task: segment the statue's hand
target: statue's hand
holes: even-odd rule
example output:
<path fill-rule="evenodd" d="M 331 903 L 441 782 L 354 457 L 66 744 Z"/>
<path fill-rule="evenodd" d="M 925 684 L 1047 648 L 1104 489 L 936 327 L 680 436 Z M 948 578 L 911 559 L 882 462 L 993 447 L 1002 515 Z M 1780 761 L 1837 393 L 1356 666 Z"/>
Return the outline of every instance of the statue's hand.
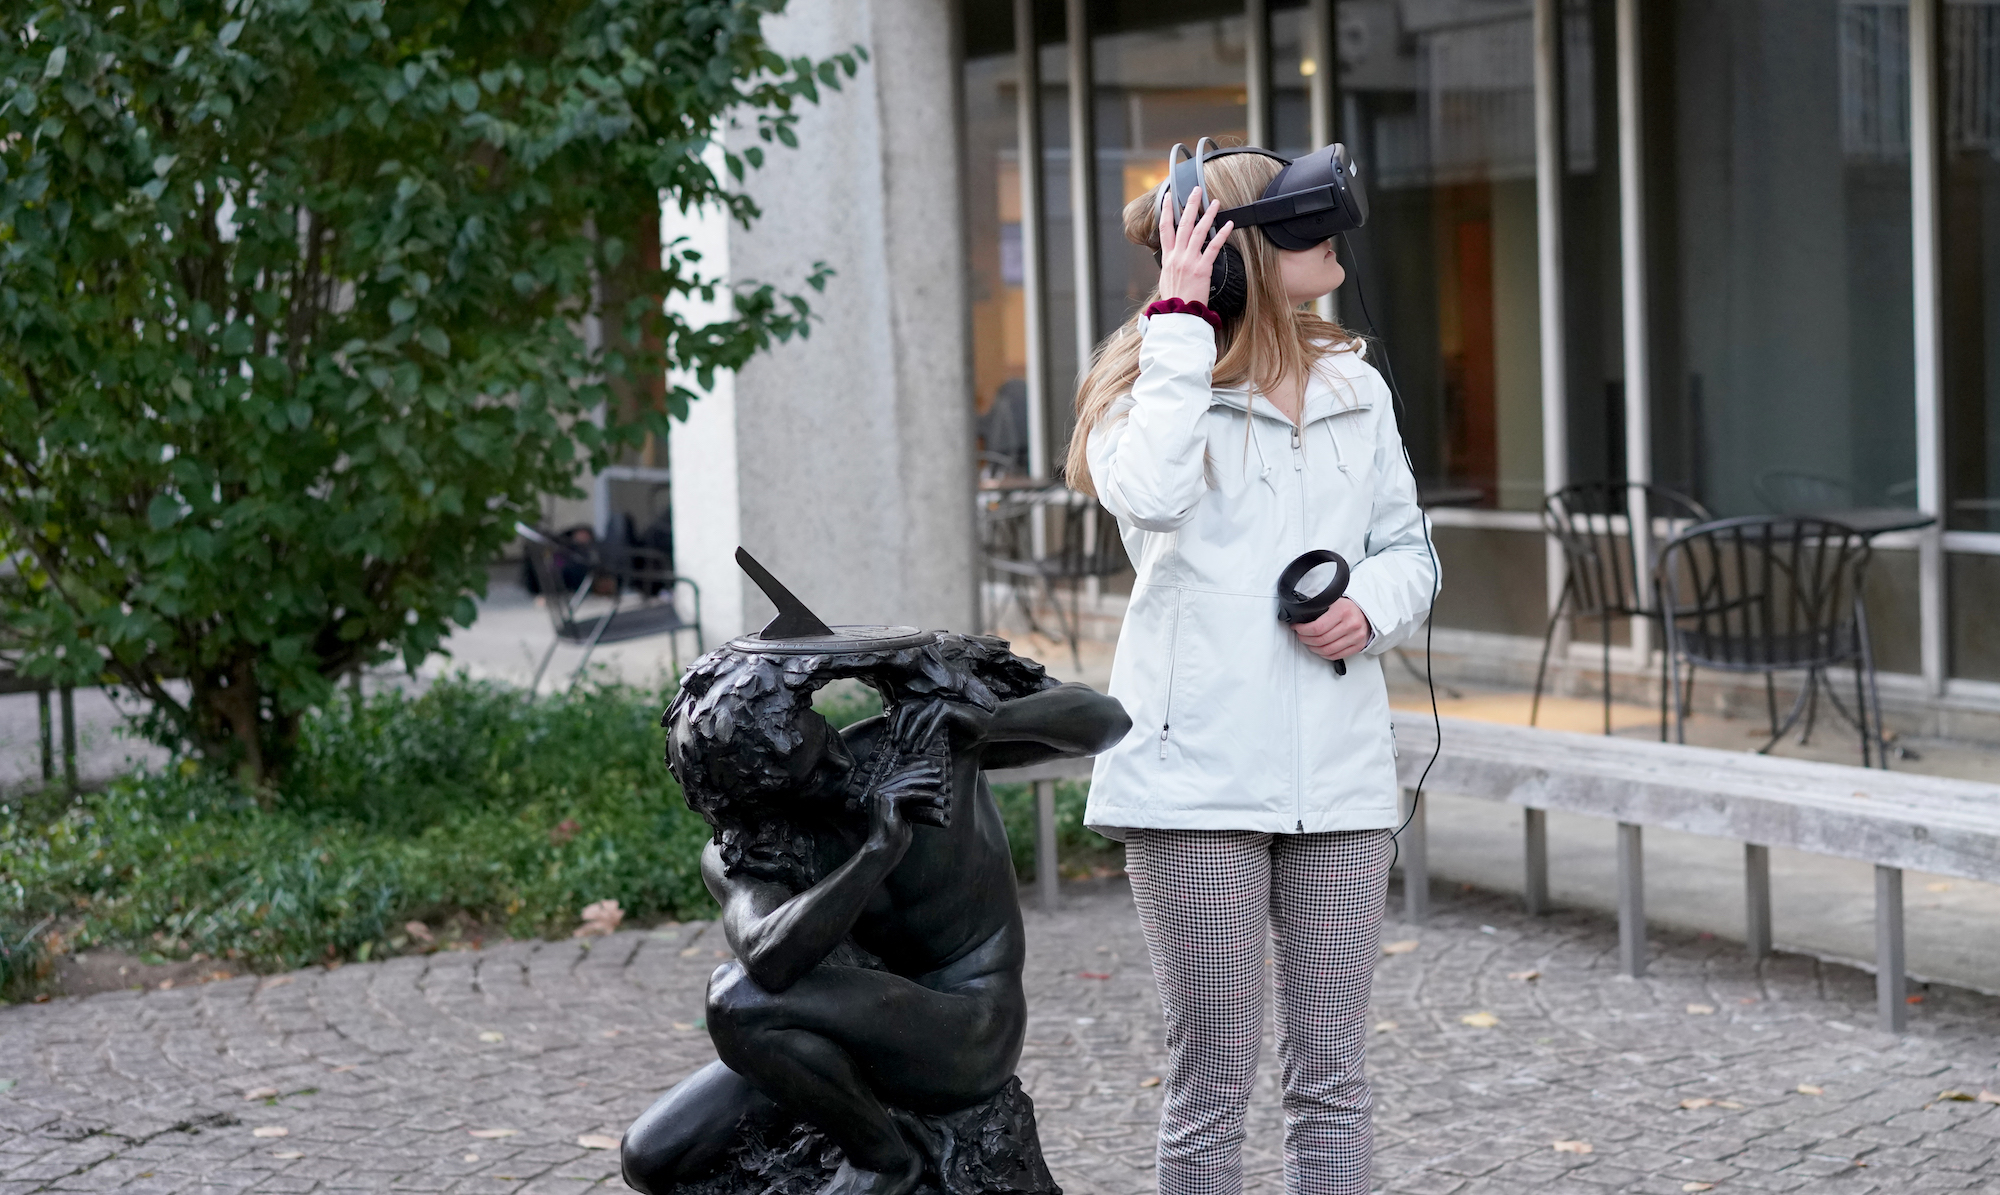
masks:
<path fill-rule="evenodd" d="M 869 835 L 866 848 L 887 852 L 899 859 L 910 843 L 913 829 L 907 813 L 909 809 L 936 814 L 942 810 L 945 802 L 944 789 L 947 778 L 928 756 L 910 756 L 869 792 Z"/>
<path fill-rule="evenodd" d="M 934 698 L 906 701 L 896 709 L 892 727 L 892 739 L 905 751 L 921 751 L 939 732 L 955 731 L 965 743 L 977 742 L 985 737 L 994 720 L 994 712 L 972 704 Z"/>

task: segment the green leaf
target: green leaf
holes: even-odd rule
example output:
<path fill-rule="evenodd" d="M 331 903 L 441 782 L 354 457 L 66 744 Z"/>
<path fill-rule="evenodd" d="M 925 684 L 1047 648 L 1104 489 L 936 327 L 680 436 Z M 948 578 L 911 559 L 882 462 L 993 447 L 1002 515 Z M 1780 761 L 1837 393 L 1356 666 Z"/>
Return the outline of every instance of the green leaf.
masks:
<path fill-rule="evenodd" d="M 471 79 L 460 79 L 451 86 L 452 99 L 462 111 L 471 112 L 479 105 L 479 85 Z"/>
<path fill-rule="evenodd" d="M 148 522 L 155 531 L 162 531 L 171 527 L 180 520 L 182 512 L 180 504 L 173 498 L 165 494 L 157 494 L 150 500 L 147 510 Z"/>
<path fill-rule="evenodd" d="M 302 400 L 294 398 L 286 403 L 286 413 L 292 427 L 301 430 L 305 429 L 311 421 L 313 413 L 312 405 Z"/>
<path fill-rule="evenodd" d="M 218 34 L 217 41 L 220 46 L 226 48 L 232 46 L 238 39 L 243 31 L 245 23 L 241 18 L 224 24 Z"/>
<path fill-rule="evenodd" d="M 43 72 L 43 78 L 49 80 L 59 79 L 62 75 L 66 65 L 68 50 L 68 45 L 58 45 L 49 54 L 46 60 Z"/>
<path fill-rule="evenodd" d="M 427 326 L 418 333 L 418 340 L 427 350 L 440 357 L 449 357 L 451 347 L 449 338 L 443 330 L 435 326 Z"/>
<path fill-rule="evenodd" d="M 392 322 L 399 324 L 406 323 L 415 316 L 417 309 L 416 301 L 407 297 L 398 297 L 389 303 L 389 312 Z"/>

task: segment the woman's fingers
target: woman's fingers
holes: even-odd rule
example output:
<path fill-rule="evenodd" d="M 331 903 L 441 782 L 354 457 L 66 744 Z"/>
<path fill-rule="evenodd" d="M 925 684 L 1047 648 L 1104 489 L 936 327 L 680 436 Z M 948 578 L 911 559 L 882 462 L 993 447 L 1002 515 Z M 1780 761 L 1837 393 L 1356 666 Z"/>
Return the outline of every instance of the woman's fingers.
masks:
<path fill-rule="evenodd" d="M 1228 237 L 1233 230 L 1233 221 L 1225 223 L 1208 244 L 1202 255 L 1203 264 L 1211 267 L 1226 243 Z"/>
<path fill-rule="evenodd" d="M 1196 187 L 1182 213 L 1176 232 L 1176 247 L 1188 244 L 1192 241 L 1194 227 L 1203 214 L 1204 200 L 1203 188 Z"/>

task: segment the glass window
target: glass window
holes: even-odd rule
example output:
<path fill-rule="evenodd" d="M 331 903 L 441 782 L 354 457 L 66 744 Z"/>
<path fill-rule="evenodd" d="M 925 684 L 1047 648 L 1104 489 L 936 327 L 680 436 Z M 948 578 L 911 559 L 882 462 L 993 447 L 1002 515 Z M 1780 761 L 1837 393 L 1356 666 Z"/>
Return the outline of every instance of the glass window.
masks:
<path fill-rule="evenodd" d="M 1569 479 L 1577 482 L 1625 479 L 1625 408 L 1622 273 L 1614 0 L 1564 0 L 1560 58 L 1562 141 L 1562 277 Z"/>
<path fill-rule="evenodd" d="M 1246 27 L 1241 0 L 1162 4 L 1124 1 L 1092 5 L 1098 167 L 1099 317 L 1104 334 L 1126 321 L 1155 286 L 1159 272 L 1149 252 L 1131 244 L 1123 235 L 1122 210 L 1126 203 L 1163 181 L 1168 151 L 1177 142 L 1192 147 L 1204 135 L 1223 145 L 1247 142 Z"/>
<path fill-rule="evenodd" d="M 965 197 L 970 267 L 974 393 L 982 475 L 1025 475 L 1028 467 L 1025 306 L 1020 209 L 1019 142 L 1016 100 L 1018 83 L 1010 5 L 967 6 L 964 76 Z"/>
<path fill-rule="evenodd" d="M 1342 0 L 1335 12 L 1338 127 L 1370 192 L 1371 222 L 1350 240 L 1349 281 L 1337 300 L 1343 323 L 1365 332 L 1372 320 L 1389 356 L 1410 419 L 1404 430 L 1423 486 L 1433 503 L 1526 510 L 1539 508 L 1543 494 L 1531 8 L 1512 0 L 1463 0 L 1450 4 L 1401 4 L 1385 0 Z"/>
<path fill-rule="evenodd" d="M 1943 144 L 1942 239 L 1944 437 L 1949 527 L 1963 530 L 2000 531 L 2000 2 L 1952 0 L 1943 8 L 1941 106 Z"/>
<path fill-rule="evenodd" d="M 1915 504 L 1907 5 L 1846 0 L 1675 0 L 1649 6 L 1642 41 L 1648 90 L 1649 272 L 1656 288 L 1651 336 L 1656 479 L 1688 486 L 1719 514 Z"/>

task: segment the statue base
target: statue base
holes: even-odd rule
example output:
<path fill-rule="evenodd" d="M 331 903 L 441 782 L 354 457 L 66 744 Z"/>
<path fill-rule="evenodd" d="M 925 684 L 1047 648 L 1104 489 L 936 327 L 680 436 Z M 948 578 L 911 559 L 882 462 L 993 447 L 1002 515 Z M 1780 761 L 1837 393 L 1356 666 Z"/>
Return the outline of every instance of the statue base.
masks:
<path fill-rule="evenodd" d="M 1018 1078 L 1010 1078 L 1006 1086 L 983 1103 L 938 1116 L 895 1111 L 907 1134 L 920 1140 L 927 1155 L 926 1172 L 912 1195 L 1062 1195 L 1042 1157 L 1031 1100 L 1021 1088 Z M 800 1121 L 788 1125 L 748 1126 L 714 1173 L 676 1187 L 676 1195 L 816 1195 L 833 1177 L 844 1156 L 820 1131 Z"/>

